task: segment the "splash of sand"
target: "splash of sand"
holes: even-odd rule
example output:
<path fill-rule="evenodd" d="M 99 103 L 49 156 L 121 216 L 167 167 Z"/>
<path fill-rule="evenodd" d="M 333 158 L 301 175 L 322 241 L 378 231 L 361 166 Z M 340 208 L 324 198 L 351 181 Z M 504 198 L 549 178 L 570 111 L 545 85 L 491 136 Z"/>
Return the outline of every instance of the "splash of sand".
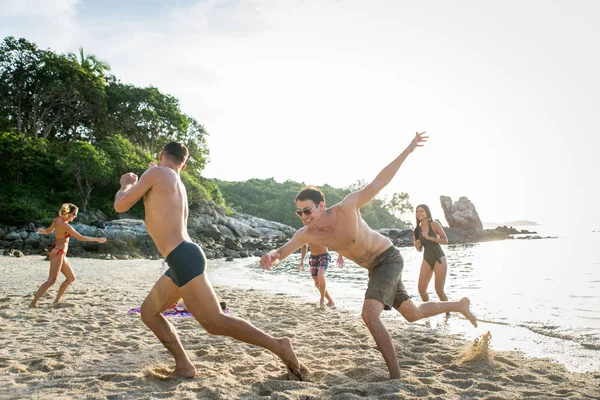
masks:
<path fill-rule="evenodd" d="M 162 366 L 159 366 L 155 367 L 149 367 L 144 371 L 144 375 L 148 378 L 158 380 L 169 380 L 173 379 L 169 374 L 172 372 L 166 367 Z"/>
<path fill-rule="evenodd" d="M 490 350 L 491 334 L 489 330 L 488 332 L 482 334 L 480 338 L 476 338 L 467 348 L 459 358 L 459 362 L 469 362 L 486 360 L 491 361 L 493 358 L 493 353 L 491 349 Z"/>

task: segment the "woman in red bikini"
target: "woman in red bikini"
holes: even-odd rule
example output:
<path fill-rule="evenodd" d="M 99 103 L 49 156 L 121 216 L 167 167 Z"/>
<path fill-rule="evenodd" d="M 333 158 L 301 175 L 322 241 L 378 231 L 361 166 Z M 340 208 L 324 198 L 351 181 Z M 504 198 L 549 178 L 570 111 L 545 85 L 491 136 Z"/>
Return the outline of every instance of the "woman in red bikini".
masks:
<path fill-rule="evenodd" d="M 66 253 L 68 249 L 69 237 L 74 236 L 77 240 L 102 243 L 106 242 L 106 238 L 99 238 L 84 236 L 80 234 L 71 227 L 68 223 L 74 220 L 78 212 L 78 207 L 70 203 L 65 203 L 62 206 L 57 217 L 48 229 L 38 228 L 38 234 L 49 234 L 55 231 L 55 241 L 51 247 L 48 257 L 50 260 L 50 270 L 48 279 L 39 288 L 30 304 L 30 308 L 37 308 L 37 301 L 56 282 L 61 271 L 67 279 L 60 285 L 54 304 L 59 303 L 62 296 L 66 289 L 75 279 L 75 277 L 70 263 L 66 256 Z"/>

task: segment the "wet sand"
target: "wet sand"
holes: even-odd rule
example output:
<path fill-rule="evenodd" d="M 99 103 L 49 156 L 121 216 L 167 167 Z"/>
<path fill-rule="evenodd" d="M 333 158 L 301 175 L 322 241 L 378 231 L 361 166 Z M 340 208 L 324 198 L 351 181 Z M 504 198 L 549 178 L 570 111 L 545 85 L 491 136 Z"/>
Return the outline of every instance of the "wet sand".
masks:
<path fill-rule="evenodd" d="M 141 321 L 138 314 L 127 314 L 128 309 L 139 306 L 160 274 L 160 262 L 150 260 L 108 261 L 71 258 L 77 280 L 67 291 L 60 305 L 52 304 L 62 277 L 39 302 L 40 309 L 27 308 L 34 292 L 47 277 L 49 263 L 40 256 L 17 258 L 0 256 L 0 398 L 101 399 L 135 398 L 222 399 L 408 399 L 419 398 L 442 399 L 512 399 L 533 398 L 600 399 L 600 372 L 572 373 L 560 365 L 547 360 L 526 358 L 518 353 L 493 351 L 493 338 L 485 335 L 474 343 L 395 320 L 386 321 L 398 353 L 402 379 L 389 382 L 387 368 L 370 335 L 360 318 L 346 311 L 332 309 L 320 310 L 311 302 L 300 302 L 285 296 L 219 286 L 214 287 L 220 299 L 226 302 L 232 315 L 250 320 L 254 325 L 275 336 L 287 336 L 292 339 L 298 358 L 312 370 L 307 381 L 298 381 L 289 376 L 282 362 L 269 351 L 228 338 L 208 335 L 193 318 L 171 318 L 190 357 L 198 371 L 198 377 L 191 379 L 165 379 L 175 365 L 167 351 Z M 226 261 L 209 260 L 209 275 L 214 272 L 210 268 Z"/>

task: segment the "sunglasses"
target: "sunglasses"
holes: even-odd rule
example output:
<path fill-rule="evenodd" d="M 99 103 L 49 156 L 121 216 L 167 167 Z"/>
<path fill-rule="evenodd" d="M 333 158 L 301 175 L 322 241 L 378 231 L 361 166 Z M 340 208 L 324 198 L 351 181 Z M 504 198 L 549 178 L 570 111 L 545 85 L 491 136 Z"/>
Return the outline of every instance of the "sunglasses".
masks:
<path fill-rule="evenodd" d="M 303 212 L 305 216 L 308 216 L 312 214 L 312 211 L 319 205 L 315 205 L 315 206 L 309 209 L 307 208 L 300 210 L 296 210 L 296 212 L 295 212 L 298 217 L 302 217 Z"/>

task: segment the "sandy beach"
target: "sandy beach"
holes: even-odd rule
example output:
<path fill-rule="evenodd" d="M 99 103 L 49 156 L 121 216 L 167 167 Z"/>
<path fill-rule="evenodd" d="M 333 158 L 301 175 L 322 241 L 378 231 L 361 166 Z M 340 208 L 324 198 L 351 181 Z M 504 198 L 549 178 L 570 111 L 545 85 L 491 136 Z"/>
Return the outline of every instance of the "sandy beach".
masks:
<path fill-rule="evenodd" d="M 227 338 L 208 335 L 193 318 L 170 318 L 199 374 L 194 379 L 165 379 L 174 365 L 171 356 L 136 314 L 127 313 L 129 309 L 140 305 L 161 272 L 160 261 L 144 260 L 110 261 L 71 258 L 77 280 L 67 291 L 60 305 L 52 305 L 58 287 L 58 283 L 39 301 L 39 309 L 27 308 L 34 292 L 47 277 L 49 264 L 42 256 L 1 257 L 0 264 L 0 399 L 38 398 L 65 399 L 175 398 L 180 399 L 427 399 L 600 399 L 600 372 L 572 373 L 560 365 L 546 360 L 526 358 L 518 353 L 493 351 L 493 338 L 470 342 L 451 336 L 437 334 L 423 327 L 390 320 L 386 322 L 394 340 L 402 372 L 402 380 L 389 381 L 387 368 L 363 322 L 353 314 L 339 309 L 318 310 L 314 303 L 300 302 L 285 296 L 218 286 L 214 287 L 219 297 L 228 304 L 230 314 L 247 319 L 271 335 L 291 337 L 300 360 L 312 370 L 307 381 L 298 381 L 289 376 L 282 362 L 268 351 Z M 208 275 L 214 266 L 226 261 L 210 259 Z"/>

